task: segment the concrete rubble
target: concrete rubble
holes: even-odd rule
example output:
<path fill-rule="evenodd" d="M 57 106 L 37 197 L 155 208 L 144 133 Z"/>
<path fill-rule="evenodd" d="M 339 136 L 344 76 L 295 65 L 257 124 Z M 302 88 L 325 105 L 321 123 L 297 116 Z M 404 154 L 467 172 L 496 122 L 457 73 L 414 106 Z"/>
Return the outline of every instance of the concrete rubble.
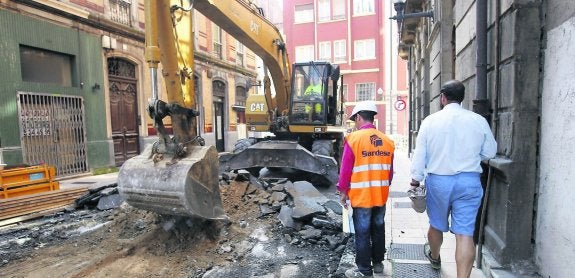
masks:
<path fill-rule="evenodd" d="M 0 243 L 0 253 L 5 259 L 0 265 L 11 265 L 12 261 L 17 263 L 32 250 L 46 249 L 64 239 L 74 239 L 83 234 L 97 234 L 85 248 L 96 249 L 110 248 L 121 252 L 115 240 L 120 238 L 123 246 L 140 236 L 157 234 L 159 229 L 165 232 L 159 239 L 157 235 L 145 240 L 141 244 L 150 244 L 147 250 L 154 253 L 161 252 L 165 258 L 173 254 L 173 250 L 181 250 L 184 254 L 196 246 L 195 241 L 212 236 L 216 240 L 214 245 L 205 245 L 201 252 L 188 255 L 187 259 L 195 268 L 186 268 L 187 277 L 279 277 L 290 277 L 307 276 L 311 273 L 321 273 L 322 277 L 335 277 L 340 258 L 350 237 L 341 231 L 341 208 L 338 203 L 327 198 L 310 183 L 300 181 L 292 182 L 284 178 L 257 178 L 247 172 L 223 173 L 220 177 L 220 187 L 224 193 L 223 199 L 236 217 L 233 222 L 219 224 L 219 230 L 210 231 L 209 224 L 187 223 L 182 224 L 183 219 L 165 217 L 131 207 L 117 194 L 116 183 L 91 189 L 89 193 L 77 199 L 76 206 L 54 216 L 49 216 L 28 226 L 24 223 L 0 231 L 4 238 Z M 109 236 L 113 240 L 105 242 L 101 239 Z M 68 221 L 74 221 L 74 226 L 69 225 Z M 191 231 L 197 228 L 200 233 Z M 72 250 L 80 248 L 73 245 Z"/>

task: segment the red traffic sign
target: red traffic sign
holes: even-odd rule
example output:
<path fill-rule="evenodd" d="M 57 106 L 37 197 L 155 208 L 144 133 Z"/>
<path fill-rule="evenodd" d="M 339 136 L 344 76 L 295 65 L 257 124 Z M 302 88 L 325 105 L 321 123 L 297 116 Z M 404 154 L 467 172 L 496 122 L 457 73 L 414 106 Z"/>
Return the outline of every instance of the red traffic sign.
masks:
<path fill-rule="evenodd" d="M 394 104 L 394 108 L 398 111 L 401 111 L 405 109 L 406 107 L 406 103 L 405 101 L 400 99 L 401 100 L 397 100 Z"/>

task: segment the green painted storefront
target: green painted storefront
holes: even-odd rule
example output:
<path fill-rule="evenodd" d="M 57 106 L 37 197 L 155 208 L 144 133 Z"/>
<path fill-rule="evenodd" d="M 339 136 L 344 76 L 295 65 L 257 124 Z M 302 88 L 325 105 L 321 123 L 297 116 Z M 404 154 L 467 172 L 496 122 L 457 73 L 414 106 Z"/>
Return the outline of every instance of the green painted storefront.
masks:
<path fill-rule="evenodd" d="M 103 56 L 100 36 L 88 33 L 78 28 L 62 26 L 4 10 L 0 10 L 0 146 L 3 150 L 4 163 L 9 164 L 23 163 L 23 157 L 18 114 L 17 92 L 24 92 L 50 94 L 65 96 L 79 96 L 83 98 L 85 117 L 84 121 L 86 138 L 87 162 L 91 169 L 109 165 L 110 161 L 109 141 L 106 135 L 106 105 L 104 95 L 104 73 Z M 24 82 L 23 77 L 20 54 L 22 46 L 62 54 L 71 57 L 71 86 L 65 86 L 48 83 Z M 94 84 L 99 84 L 100 88 L 95 88 Z"/>

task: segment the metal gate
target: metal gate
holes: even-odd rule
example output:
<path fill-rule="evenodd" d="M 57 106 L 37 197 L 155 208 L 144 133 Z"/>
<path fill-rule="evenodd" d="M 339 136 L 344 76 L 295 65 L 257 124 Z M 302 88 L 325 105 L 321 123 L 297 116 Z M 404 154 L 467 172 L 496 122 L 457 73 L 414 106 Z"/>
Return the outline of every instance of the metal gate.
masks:
<path fill-rule="evenodd" d="M 21 142 L 24 163 L 33 165 L 43 163 L 56 167 L 56 176 L 61 177 L 75 175 L 88 172 L 86 141 L 85 116 L 83 98 L 78 96 L 67 96 L 36 93 L 18 92 L 18 110 Z"/>

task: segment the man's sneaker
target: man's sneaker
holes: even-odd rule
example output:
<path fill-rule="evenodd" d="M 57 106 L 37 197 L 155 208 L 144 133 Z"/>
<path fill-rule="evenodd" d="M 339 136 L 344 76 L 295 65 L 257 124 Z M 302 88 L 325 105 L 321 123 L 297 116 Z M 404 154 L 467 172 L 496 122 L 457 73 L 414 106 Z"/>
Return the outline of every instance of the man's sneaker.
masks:
<path fill-rule="evenodd" d="M 439 255 L 438 259 L 433 259 L 431 253 L 431 251 L 429 243 L 425 243 L 424 248 L 424 254 L 430 262 L 432 268 L 436 270 L 439 270 L 441 267 L 441 259 Z"/>
<path fill-rule="evenodd" d="M 373 272 L 376 273 L 382 273 L 384 269 L 383 263 L 381 262 L 377 263 L 373 263 Z"/>
<path fill-rule="evenodd" d="M 359 269 L 355 268 L 356 269 L 349 269 L 345 272 L 345 276 L 349 278 L 356 277 L 374 277 L 371 275 L 366 275 L 360 272 Z"/>

